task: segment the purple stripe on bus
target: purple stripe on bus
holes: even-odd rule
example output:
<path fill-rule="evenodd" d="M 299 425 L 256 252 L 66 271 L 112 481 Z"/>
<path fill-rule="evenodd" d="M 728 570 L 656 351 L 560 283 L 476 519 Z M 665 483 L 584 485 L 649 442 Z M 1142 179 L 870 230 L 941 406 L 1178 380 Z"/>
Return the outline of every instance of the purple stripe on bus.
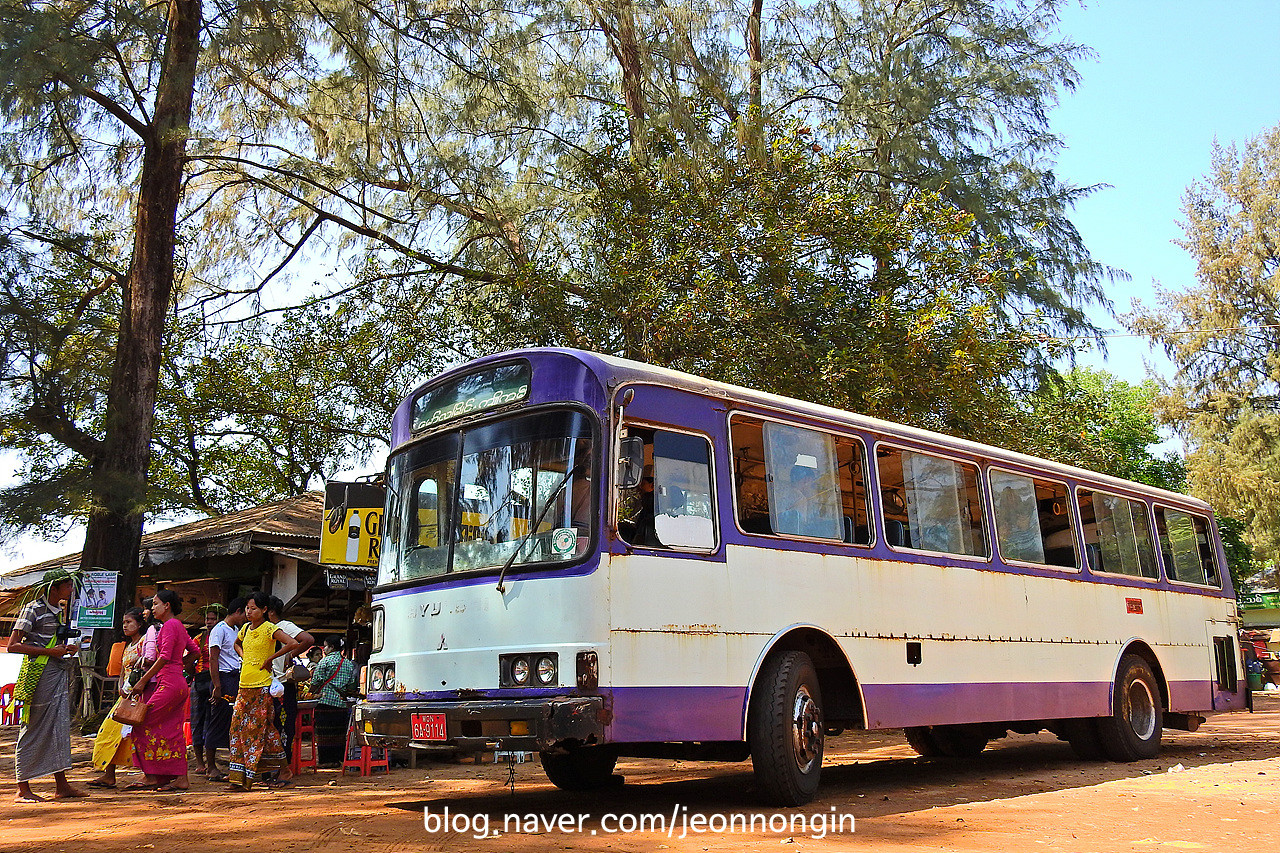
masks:
<path fill-rule="evenodd" d="M 1169 683 L 1170 700 L 1169 705 L 1172 710 L 1192 712 L 1197 711 L 1219 711 L 1244 709 L 1247 702 L 1247 688 L 1234 693 L 1230 693 L 1218 690 L 1215 681 L 1183 681 Z M 1240 685 L 1244 688 L 1244 681 L 1240 680 Z"/>
<path fill-rule="evenodd" d="M 970 683 L 865 685 L 863 694 L 869 710 L 868 729 L 888 729 L 967 722 L 995 722 L 1101 716 L 1110 713 L 1111 682 L 1053 682 L 1045 683 Z M 625 743 L 691 741 L 737 741 L 744 737 L 742 726 L 747 698 L 745 687 L 633 687 L 601 690 L 611 700 L 612 720 L 606 735 L 611 742 Z M 1213 711 L 1212 684 L 1203 680 L 1170 683 L 1171 708 L 1185 712 Z M 563 689 L 483 690 L 468 694 L 467 700 L 480 700 L 552 697 L 565 695 Z M 403 694 L 370 693 L 368 701 L 423 702 L 460 701 L 455 690 Z M 1217 711 L 1244 707 L 1244 694 L 1217 693 Z"/>
<path fill-rule="evenodd" d="M 900 728 L 961 722 L 993 722 L 1097 716 L 1109 713 L 1111 682 L 1071 682 L 995 683 L 899 684 L 864 685 L 863 691 L 869 717 L 868 728 Z"/>
<path fill-rule="evenodd" d="M 735 687 L 635 687 L 612 689 L 612 722 L 607 731 L 608 740 L 615 742 L 711 741 L 737 741 L 743 738 L 742 721 L 747 689 Z"/>

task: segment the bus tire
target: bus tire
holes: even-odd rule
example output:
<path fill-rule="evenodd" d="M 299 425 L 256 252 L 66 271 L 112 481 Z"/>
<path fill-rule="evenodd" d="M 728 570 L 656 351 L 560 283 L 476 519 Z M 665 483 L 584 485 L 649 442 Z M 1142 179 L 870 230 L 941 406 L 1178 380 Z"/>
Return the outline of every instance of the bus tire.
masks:
<path fill-rule="evenodd" d="M 922 757 L 940 757 L 944 754 L 932 736 L 932 728 L 928 726 L 904 727 L 904 734 L 909 745 Z"/>
<path fill-rule="evenodd" d="M 618 757 L 612 750 L 601 747 L 586 747 L 563 753 L 540 752 L 540 757 L 544 772 L 550 781 L 558 788 L 568 791 L 583 791 L 596 790 L 617 784 L 621 777 L 615 777 L 613 772 Z"/>
<path fill-rule="evenodd" d="M 1076 757 L 1086 761 L 1100 761 L 1107 757 L 1102 745 L 1095 718 L 1075 718 L 1064 720 L 1062 725 L 1063 737 L 1067 741 Z"/>
<path fill-rule="evenodd" d="M 815 668 L 807 654 L 797 651 L 788 651 L 769 657 L 761 671 L 750 700 L 748 715 L 748 736 L 755 780 L 770 803 L 781 806 L 800 806 L 812 800 L 818 790 L 824 747 L 824 731 L 821 691 Z"/>
<path fill-rule="evenodd" d="M 1129 654 L 1121 658 L 1115 682 L 1112 715 L 1097 719 L 1098 736 L 1105 755 L 1114 761 L 1127 762 L 1156 757 L 1160 751 L 1163 719 L 1163 710 L 1159 685 L 1149 664 L 1140 656 Z"/>

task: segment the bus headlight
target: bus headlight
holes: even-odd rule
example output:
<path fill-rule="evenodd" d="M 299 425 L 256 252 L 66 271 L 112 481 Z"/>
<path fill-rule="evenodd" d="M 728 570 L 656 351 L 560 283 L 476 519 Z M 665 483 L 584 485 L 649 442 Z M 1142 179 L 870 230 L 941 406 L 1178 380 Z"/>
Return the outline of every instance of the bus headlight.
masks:
<path fill-rule="evenodd" d="M 535 686 L 542 687 L 556 686 L 558 682 L 558 655 L 552 652 L 534 653 L 499 655 L 499 685 L 506 688 Z"/>
<path fill-rule="evenodd" d="M 548 686 L 552 685 L 556 682 L 557 670 L 556 661 L 553 656 L 544 655 L 538 658 L 536 666 L 536 674 L 538 682 L 543 686 Z"/>
<path fill-rule="evenodd" d="M 370 688 L 371 692 L 379 692 L 383 689 L 384 681 L 384 674 L 381 667 L 374 666 L 370 668 Z"/>

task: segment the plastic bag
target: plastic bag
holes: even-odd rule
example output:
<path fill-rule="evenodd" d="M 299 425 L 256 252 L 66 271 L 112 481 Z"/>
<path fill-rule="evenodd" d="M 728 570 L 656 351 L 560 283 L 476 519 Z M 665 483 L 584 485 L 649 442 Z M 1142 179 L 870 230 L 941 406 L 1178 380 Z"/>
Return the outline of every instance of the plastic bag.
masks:
<path fill-rule="evenodd" d="M 283 696 L 284 692 L 284 684 L 277 678 L 273 675 L 269 691 L 270 695 L 275 698 L 279 698 Z"/>

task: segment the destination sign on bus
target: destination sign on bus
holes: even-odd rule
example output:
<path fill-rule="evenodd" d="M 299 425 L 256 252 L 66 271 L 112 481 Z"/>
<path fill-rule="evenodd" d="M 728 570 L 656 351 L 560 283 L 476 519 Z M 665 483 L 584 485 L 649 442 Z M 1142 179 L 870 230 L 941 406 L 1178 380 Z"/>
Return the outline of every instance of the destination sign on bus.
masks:
<path fill-rule="evenodd" d="M 464 416 L 524 400 L 528 397 L 530 388 L 530 369 L 527 363 L 506 365 L 470 374 L 454 382 L 433 388 L 425 392 L 413 403 L 412 431 L 416 433 L 445 422 Z"/>

